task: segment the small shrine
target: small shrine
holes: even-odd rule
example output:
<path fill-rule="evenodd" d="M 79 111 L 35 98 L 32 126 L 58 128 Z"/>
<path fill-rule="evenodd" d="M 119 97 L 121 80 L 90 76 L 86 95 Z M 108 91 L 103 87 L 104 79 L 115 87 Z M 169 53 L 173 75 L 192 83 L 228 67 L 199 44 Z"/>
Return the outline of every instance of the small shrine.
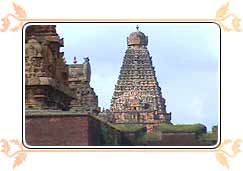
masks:
<path fill-rule="evenodd" d="M 101 110 L 98 106 L 98 97 L 95 93 L 93 88 L 91 88 L 90 83 L 91 73 L 91 69 L 88 57 L 84 58 L 84 63 L 80 64 L 76 64 L 78 62 L 76 57 L 74 57 L 73 64 L 69 64 L 68 66 L 69 70 L 69 80 L 68 78 L 69 84 L 69 88 L 75 93 L 76 97 L 76 99 L 71 100 L 70 108 L 76 111 L 82 112 L 97 113 Z"/>

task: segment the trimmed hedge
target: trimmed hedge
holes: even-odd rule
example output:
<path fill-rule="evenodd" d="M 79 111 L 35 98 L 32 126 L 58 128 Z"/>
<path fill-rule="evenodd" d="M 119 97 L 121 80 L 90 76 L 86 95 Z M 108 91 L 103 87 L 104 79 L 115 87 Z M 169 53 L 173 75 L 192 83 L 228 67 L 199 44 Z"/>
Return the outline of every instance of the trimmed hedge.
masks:
<path fill-rule="evenodd" d="M 207 132 L 205 126 L 201 124 L 181 124 L 177 125 L 165 124 L 161 124 L 159 125 L 159 129 L 163 134 L 163 132 L 166 133 L 196 133 L 196 135 L 199 135 Z"/>
<path fill-rule="evenodd" d="M 102 118 L 98 116 L 91 116 L 101 121 L 102 122 L 106 123 L 108 125 L 113 128 L 123 132 L 135 132 L 145 128 L 145 126 L 141 124 L 118 124 L 110 123 L 106 121 Z"/>

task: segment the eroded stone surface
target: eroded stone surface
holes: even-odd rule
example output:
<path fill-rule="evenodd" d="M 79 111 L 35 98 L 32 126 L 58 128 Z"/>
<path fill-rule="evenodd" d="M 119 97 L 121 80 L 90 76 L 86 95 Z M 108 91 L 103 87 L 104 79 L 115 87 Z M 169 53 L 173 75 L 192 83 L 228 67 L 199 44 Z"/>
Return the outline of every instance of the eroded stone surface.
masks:
<path fill-rule="evenodd" d="M 56 25 L 33 25 L 27 27 L 25 41 L 26 39 L 25 48 L 25 75 L 26 91 L 25 100 L 26 108 L 38 108 L 43 109 L 47 108 L 58 109 L 68 109 L 70 101 L 75 98 L 73 93 L 68 89 L 68 68 L 65 61 L 63 52 L 60 52 L 60 48 L 64 46 L 62 38 L 61 40 L 56 32 Z"/>
<path fill-rule="evenodd" d="M 70 64 L 69 67 L 69 86 L 71 90 L 75 93 L 77 99 L 73 99 L 71 103 L 70 107 L 76 111 L 84 112 L 97 113 L 99 112 L 98 102 L 98 98 L 94 91 L 90 86 L 91 69 L 89 61 L 89 58 L 84 58 L 84 63 L 82 64 L 76 64 L 77 62 L 76 58 L 74 58 L 74 64 Z"/>

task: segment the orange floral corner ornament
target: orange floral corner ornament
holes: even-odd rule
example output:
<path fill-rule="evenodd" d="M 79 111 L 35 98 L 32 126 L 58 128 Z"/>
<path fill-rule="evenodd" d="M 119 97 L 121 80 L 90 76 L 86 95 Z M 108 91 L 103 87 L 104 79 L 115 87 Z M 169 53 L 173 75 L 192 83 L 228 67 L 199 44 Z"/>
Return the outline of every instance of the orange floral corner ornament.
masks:
<path fill-rule="evenodd" d="M 27 154 L 25 150 L 24 151 L 24 146 L 19 141 L 14 139 L 15 140 L 6 141 L 8 140 L 2 139 L 1 138 L 0 142 L 2 146 L 1 147 L 1 152 L 6 156 L 9 158 L 14 158 L 14 159 L 13 163 L 12 168 L 15 169 L 17 165 L 18 166 L 24 162 L 22 161 L 25 161 Z M 15 146 L 13 145 L 17 146 L 17 150 L 13 152 L 12 150 L 11 152 L 11 146 Z"/>
<path fill-rule="evenodd" d="M 227 139 L 225 140 L 224 140 L 220 147 L 215 153 L 216 160 L 222 165 L 226 167 L 228 169 L 230 169 L 229 159 L 231 158 L 235 158 L 238 154 L 239 153 L 241 152 L 240 147 L 240 146 L 242 142 L 241 138 L 234 141 Z M 225 148 L 226 145 L 230 145 L 231 149 L 230 151 L 226 151 Z"/>
<path fill-rule="evenodd" d="M 242 30 L 241 26 L 240 28 L 240 21 L 242 20 L 233 13 L 228 13 L 229 7 L 229 2 L 227 2 L 227 3 L 223 5 L 217 10 L 216 15 L 216 20 L 222 28 L 223 30 L 228 32 L 230 31 L 234 31 L 241 32 Z M 228 21 L 231 21 L 231 26 L 229 26 L 225 23 Z"/>
<path fill-rule="evenodd" d="M 9 31 L 15 32 L 19 30 L 23 26 L 24 22 L 25 21 L 27 16 L 25 10 L 20 6 L 13 2 L 12 4 L 15 12 L 15 14 L 9 13 L 3 18 L 1 19 L 2 23 L 0 28 L 0 32 L 4 32 Z M 11 27 L 10 26 L 11 22 L 10 24 L 10 18 L 14 19 L 15 21 L 16 19 L 16 25 L 15 25 Z"/>

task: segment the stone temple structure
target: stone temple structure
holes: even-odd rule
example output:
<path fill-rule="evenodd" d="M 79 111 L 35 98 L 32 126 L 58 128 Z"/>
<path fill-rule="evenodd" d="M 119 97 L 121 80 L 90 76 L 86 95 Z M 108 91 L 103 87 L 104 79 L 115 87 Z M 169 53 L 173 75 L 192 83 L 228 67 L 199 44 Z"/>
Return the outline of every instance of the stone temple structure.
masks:
<path fill-rule="evenodd" d="M 29 110 L 34 110 L 38 109 L 43 110 L 73 110 L 80 113 L 96 113 L 99 111 L 98 102 L 98 98 L 93 90 L 90 86 L 91 67 L 88 58 L 85 58 L 85 62 L 82 64 L 77 64 L 76 57 L 74 63 L 67 65 L 64 56 L 64 52 L 60 52 L 60 48 L 64 46 L 64 41 L 59 36 L 56 31 L 56 25 L 31 25 L 26 28 L 25 41 L 25 107 Z"/>
<path fill-rule="evenodd" d="M 33 25 L 26 28 L 25 41 L 25 102 L 26 108 L 51 109 L 64 109 L 64 110 L 69 108 L 69 104 L 75 97 L 74 93 L 69 89 L 68 74 L 68 68 L 65 62 L 64 56 L 64 52 L 60 52 L 60 48 L 64 46 L 63 38 L 61 40 L 56 31 L 56 25 Z"/>
<path fill-rule="evenodd" d="M 85 60 L 83 64 L 77 64 L 77 61 L 75 56 L 74 59 L 74 64 L 70 64 L 68 65 L 69 69 L 69 78 L 68 80 L 70 89 L 75 93 L 76 97 L 76 99 L 71 100 L 70 108 L 76 110 L 74 111 L 88 112 L 93 113 L 97 113 L 101 110 L 98 106 L 98 98 L 93 89 L 90 85 L 91 69 L 89 61 L 89 58 L 84 58 L 84 60 Z"/>
<path fill-rule="evenodd" d="M 110 110 L 112 114 L 112 122 L 119 123 L 170 123 L 171 117 L 171 113 L 167 113 L 166 110 L 165 100 L 162 96 L 161 89 L 158 84 L 155 74 L 154 68 L 152 64 L 152 59 L 147 48 L 148 42 L 148 38 L 143 32 L 139 31 L 138 25 L 137 27 L 137 31 L 130 34 L 127 40 L 128 49 L 126 51 L 124 59 L 122 64 L 118 81 L 115 87 L 115 90 L 111 102 Z"/>

